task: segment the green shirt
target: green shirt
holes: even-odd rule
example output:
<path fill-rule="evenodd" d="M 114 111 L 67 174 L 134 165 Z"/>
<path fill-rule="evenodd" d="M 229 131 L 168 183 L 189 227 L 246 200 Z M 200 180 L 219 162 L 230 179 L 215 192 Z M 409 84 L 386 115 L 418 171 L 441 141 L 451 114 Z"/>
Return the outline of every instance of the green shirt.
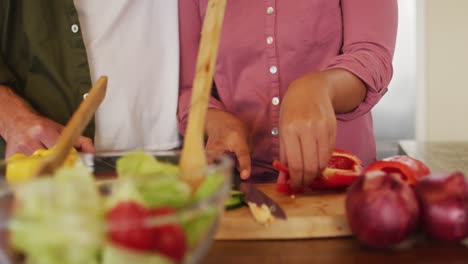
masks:
<path fill-rule="evenodd" d="M 0 0 L 0 83 L 8 86 L 31 105 L 38 113 L 51 119 L 61 124 L 66 124 L 74 111 L 82 101 L 84 94 L 91 88 L 91 80 L 86 51 L 81 31 L 77 12 L 72 0 Z M 83 135 L 94 138 L 94 121 L 92 121 Z M 5 142 L 1 139 L 0 146 L 0 157 L 4 157 Z"/>

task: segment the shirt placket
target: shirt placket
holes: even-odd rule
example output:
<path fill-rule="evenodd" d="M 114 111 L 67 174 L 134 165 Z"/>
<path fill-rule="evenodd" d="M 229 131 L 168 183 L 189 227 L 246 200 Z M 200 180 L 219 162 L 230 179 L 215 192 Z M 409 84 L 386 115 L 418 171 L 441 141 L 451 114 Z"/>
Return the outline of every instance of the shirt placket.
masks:
<path fill-rule="evenodd" d="M 92 84 L 90 73 L 89 65 L 86 48 L 84 42 L 80 26 L 79 18 L 78 13 L 74 4 L 73 0 L 71 0 L 66 3 L 66 11 L 69 18 L 69 30 L 70 42 L 69 44 L 73 50 L 74 73 L 72 78 L 72 82 L 76 85 L 76 107 L 88 96 L 88 92 Z M 94 134 L 94 118 L 93 121 L 88 125 L 87 130 L 93 131 Z"/>
<path fill-rule="evenodd" d="M 270 83 L 270 95 L 271 99 L 270 116 L 271 145 L 270 149 L 274 159 L 279 159 L 279 129 L 280 97 L 280 78 L 279 80 L 280 71 L 277 54 L 276 33 L 276 23 L 277 19 L 276 0 L 266 0 L 265 13 L 266 19 L 265 38 L 265 42 L 267 58 L 267 62 L 266 69 L 268 72 Z"/>

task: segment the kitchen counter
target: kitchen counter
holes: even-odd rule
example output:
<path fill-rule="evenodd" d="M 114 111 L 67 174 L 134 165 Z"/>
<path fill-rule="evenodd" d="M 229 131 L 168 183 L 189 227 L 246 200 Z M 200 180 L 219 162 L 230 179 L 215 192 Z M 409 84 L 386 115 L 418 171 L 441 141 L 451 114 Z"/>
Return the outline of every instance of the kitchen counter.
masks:
<path fill-rule="evenodd" d="M 377 263 L 381 264 L 388 263 L 425 263 L 439 263 L 456 264 L 468 263 L 468 248 L 458 243 L 448 243 L 433 241 L 421 237 L 419 241 L 411 248 L 396 250 L 379 250 L 368 248 L 352 237 L 344 237 L 346 238 L 270 241 L 215 241 L 203 263 L 308 263 Z M 448 171 L 459 170 L 468 175 L 468 142 L 456 142 L 452 143 L 401 141 L 399 145 L 399 154 L 407 154 L 423 161 L 429 166 L 432 171 Z"/>
<path fill-rule="evenodd" d="M 399 152 L 416 158 L 427 164 L 432 171 L 452 171 L 457 170 L 461 171 L 468 176 L 468 142 L 417 142 L 408 140 L 399 142 Z"/>

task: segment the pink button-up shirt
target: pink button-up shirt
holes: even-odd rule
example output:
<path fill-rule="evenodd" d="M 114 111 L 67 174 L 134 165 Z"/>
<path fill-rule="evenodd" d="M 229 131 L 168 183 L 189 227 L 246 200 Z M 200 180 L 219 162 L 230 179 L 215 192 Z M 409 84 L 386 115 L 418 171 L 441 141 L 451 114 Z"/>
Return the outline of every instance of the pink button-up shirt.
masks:
<path fill-rule="evenodd" d="M 224 110 L 233 113 L 246 123 L 251 132 L 254 147 L 252 157 L 254 174 L 262 164 L 271 164 L 274 159 L 279 159 L 279 116 L 282 99 L 290 84 L 299 77 L 307 73 L 336 68 L 348 70 L 360 78 L 367 86 L 367 94 L 360 106 L 350 113 L 337 115 L 337 138 L 336 147 L 355 153 L 366 165 L 376 160 L 376 151 L 371 112 L 370 111 L 386 92 L 393 73 L 392 63 L 397 27 L 397 0 L 228 0 L 214 78 L 217 95 L 210 98 L 210 107 Z M 179 0 L 181 59 L 181 78 L 178 116 L 181 132 L 184 133 L 188 115 L 192 85 L 200 37 L 201 27 L 208 0 Z"/>

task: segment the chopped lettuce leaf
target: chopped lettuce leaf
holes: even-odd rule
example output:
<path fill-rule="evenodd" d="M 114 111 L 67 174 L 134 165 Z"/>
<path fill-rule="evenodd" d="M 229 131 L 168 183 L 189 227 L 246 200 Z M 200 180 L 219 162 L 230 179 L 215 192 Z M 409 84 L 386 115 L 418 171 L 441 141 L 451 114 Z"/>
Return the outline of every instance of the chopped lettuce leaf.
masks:
<path fill-rule="evenodd" d="M 125 179 L 119 181 L 113 185 L 112 190 L 112 195 L 108 196 L 106 202 L 106 209 L 108 210 L 112 208 L 122 201 L 132 201 L 136 202 L 140 204 L 145 204 L 144 199 L 140 192 L 135 184 L 135 182 L 129 179 Z"/>
<path fill-rule="evenodd" d="M 191 198 L 191 190 L 188 184 L 179 180 L 177 177 L 166 175 L 168 176 L 154 178 L 139 182 L 138 187 L 144 199 L 144 204 L 150 207 L 166 206 L 170 206 L 174 207 L 179 208 L 189 203 Z"/>
<path fill-rule="evenodd" d="M 160 175 L 179 175 L 179 170 L 178 166 L 169 163 L 161 162 L 157 160 L 151 155 L 143 151 L 135 151 L 130 153 L 129 153 L 119 159 L 116 164 L 117 169 L 117 173 L 119 176 L 130 177 L 139 177 L 150 176 L 154 177 Z"/>
<path fill-rule="evenodd" d="M 69 264 L 87 263 L 91 264 L 98 263 L 98 257 L 103 239 L 103 217 L 102 202 L 91 175 L 85 166 L 78 166 L 71 168 L 60 168 L 53 177 L 42 178 L 18 187 L 15 193 L 18 205 L 10 222 L 11 240 L 14 247 L 26 254 L 30 263 Z"/>
<path fill-rule="evenodd" d="M 186 235 L 189 247 L 193 247 L 205 237 L 208 233 L 209 229 L 213 224 L 216 219 L 217 213 L 216 208 L 212 207 L 202 209 L 204 210 L 198 217 L 188 219 L 187 221 L 183 221 L 183 225 Z"/>
<path fill-rule="evenodd" d="M 133 264 L 131 263 L 138 264 L 170 264 L 174 262 L 165 257 L 161 255 L 157 254 L 145 254 L 141 252 L 133 252 L 129 250 L 114 246 L 108 245 L 104 248 L 103 259 L 103 264 Z"/>
<path fill-rule="evenodd" d="M 213 173 L 206 176 L 205 179 L 198 189 L 194 195 L 194 199 L 197 201 L 199 200 L 208 198 L 214 194 L 222 185 L 225 179 L 224 180 L 224 175 L 220 174 Z"/>

